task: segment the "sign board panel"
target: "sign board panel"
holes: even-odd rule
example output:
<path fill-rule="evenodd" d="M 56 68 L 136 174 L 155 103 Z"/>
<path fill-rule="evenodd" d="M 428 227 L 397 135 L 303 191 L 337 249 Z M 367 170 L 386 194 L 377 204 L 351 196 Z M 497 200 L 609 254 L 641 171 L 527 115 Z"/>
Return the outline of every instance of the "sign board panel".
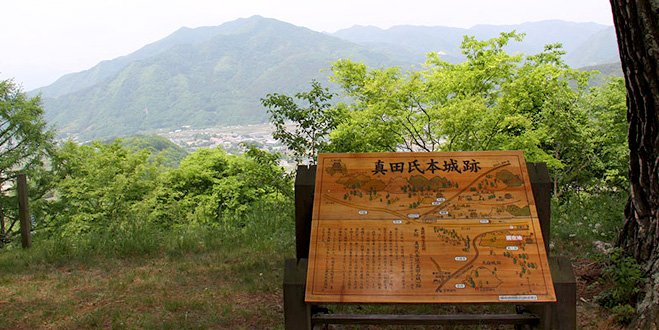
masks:
<path fill-rule="evenodd" d="M 522 151 L 492 152 L 400 153 L 319 154 L 316 179 L 306 296 L 306 302 L 399 303 L 547 302 L 556 300 L 544 245 L 525 161 Z"/>

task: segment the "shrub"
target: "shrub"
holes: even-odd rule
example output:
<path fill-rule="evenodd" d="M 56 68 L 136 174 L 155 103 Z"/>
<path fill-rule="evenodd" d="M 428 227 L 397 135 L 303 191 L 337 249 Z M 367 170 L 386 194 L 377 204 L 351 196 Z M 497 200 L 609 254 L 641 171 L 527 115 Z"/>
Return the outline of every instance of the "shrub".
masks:
<path fill-rule="evenodd" d="M 640 292 L 639 285 L 642 281 L 643 272 L 640 265 L 632 258 L 625 256 L 622 249 L 617 248 L 601 258 L 609 258 L 605 260 L 605 264 L 600 282 L 610 289 L 604 291 L 597 298 L 598 303 L 604 307 L 610 309 L 615 313 L 618 320 L 622 322 L 629 321 L 635 312 L 633 305 L 635 305 L 637 294 Z"/>

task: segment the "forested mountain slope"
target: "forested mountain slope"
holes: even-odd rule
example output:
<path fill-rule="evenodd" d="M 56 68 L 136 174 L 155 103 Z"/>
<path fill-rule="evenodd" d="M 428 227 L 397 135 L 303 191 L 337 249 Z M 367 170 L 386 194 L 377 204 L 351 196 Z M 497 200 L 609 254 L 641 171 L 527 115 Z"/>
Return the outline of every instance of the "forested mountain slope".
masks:
<path fill-rule="evenodd" d="M 558 21 L 548 21 L 510 26 L 479 25 L 469 29 L 438 27 L 398 26 L 387 30 L 358 26 L 329 35 L 268 18 L 256 16 L 212 27 L 184 28 L 131 54 L 101 63 L 86 71 L 64 76 L 51 85 L 41 88 L 47 120 L 56 125 L 63 136 L 76 136 L 81 140 L 115 137 L 183 126 L 202 127 L 256 123 L 267 121 L 267 115 L 259 100 L 270 92 L 290 95 L 307 89 L 313 78 L 328 86 L 324 69 L 328 69 L 333 61 L 344 58 L 362 61 L 372 67 L 421 65 L 427 52 L 439 52 L 444 60 L 456 63 L 464 59 L 457 48 L 465 35 L 473 35 L 482 40 L 502 32 L 515 30 L 527 33 L 524 42 L 509 45 L 508 52 L 538 53 L 547 43 L 562 42 L 568 53 L 565 59 L 586 65 L 602 64 L 615 59 L 615 38 L 610 38 L 611 28 L 593 23 L 574 23 Z"/>
<path fill-rule="evenodd" d="M 83 139 L 119 136 L 161 128 L 171 128 L 187 125 L 195 127 L 252 123 L 267 121 L 266 114 L 259 101 L 269 92 L 293 93 L 306 88 L 312 79 L 325 80 L 322 70 L 329 67 L 332 61 L 348 57 L 378 66 L 408 64 L 389 55 L 327 35 L 271 19 L 253 17 L 226 24 L 216 28 L 202 28 L 191 30 L 181 30 L 169 37 L 122 58 L 102 63 L 87 71 L 65 77 L 43 90 L 47 120 L 56 123 L 60 131 L 79 135 Z"/>

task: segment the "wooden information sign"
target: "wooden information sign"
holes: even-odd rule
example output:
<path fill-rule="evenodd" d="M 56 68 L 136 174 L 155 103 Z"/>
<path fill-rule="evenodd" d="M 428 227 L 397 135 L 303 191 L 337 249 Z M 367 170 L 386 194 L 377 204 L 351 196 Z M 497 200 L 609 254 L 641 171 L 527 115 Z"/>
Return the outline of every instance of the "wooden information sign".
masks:
<path fill-rule="evenodd" d="M 495 152 L 319 154 L 316 180 L 306 292 L 306 302 L 401 303 L 550 302 L 556 299 L 524 156 L 521 151 Z"/>

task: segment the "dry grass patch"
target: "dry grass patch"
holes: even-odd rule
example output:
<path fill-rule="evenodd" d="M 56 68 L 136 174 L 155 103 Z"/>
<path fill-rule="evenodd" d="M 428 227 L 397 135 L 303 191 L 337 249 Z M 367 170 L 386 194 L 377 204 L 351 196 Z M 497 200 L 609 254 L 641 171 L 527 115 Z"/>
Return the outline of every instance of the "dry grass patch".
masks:
<path fill-rule="evenodd" d="M 49 266 L 40 264 L 26 266 L 16 273 L 0 274 L 0 328 L 23 329 L 88 329 L 93 328 L 114 329 L 272 329 L 281 328 L 283 324 L 283 309 L 281 299 L 281 280 L 284 262 L 279 253 L 253 253 L 247 249 L 238 249 L 229 254 L 222 250 L 183 254 L 172 256 L 165 253 L 157 257 L 98 258 L 86 265 Z"/>

